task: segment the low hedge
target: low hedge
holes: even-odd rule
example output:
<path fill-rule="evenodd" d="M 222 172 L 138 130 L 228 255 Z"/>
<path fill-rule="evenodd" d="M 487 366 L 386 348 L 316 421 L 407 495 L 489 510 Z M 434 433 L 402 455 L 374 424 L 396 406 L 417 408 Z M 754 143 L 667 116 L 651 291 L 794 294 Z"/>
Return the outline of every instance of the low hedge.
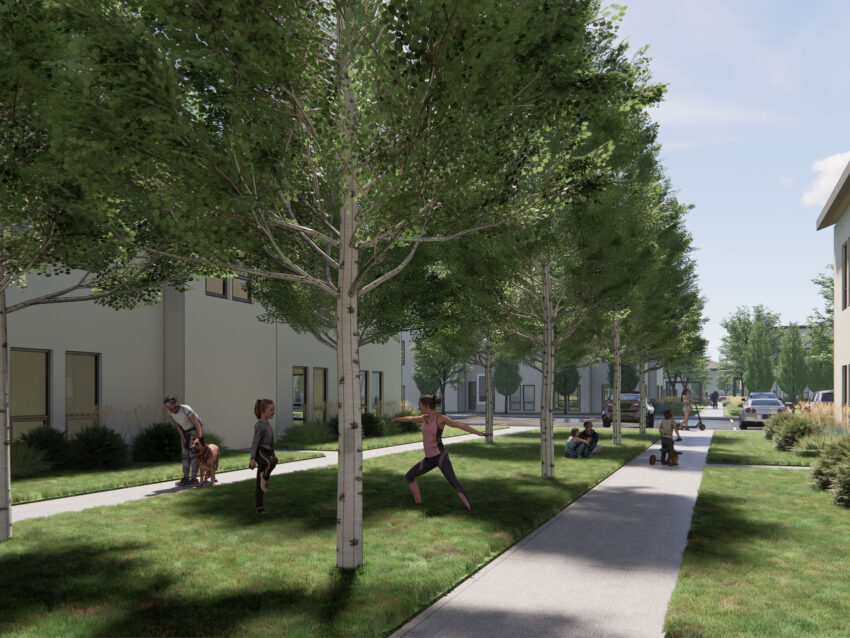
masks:
<path fill-rule="evenodd" d="M 768 419 L 765 428 L 767 431 L 767 425 L 770 424 L 770 436 L 766 430 L 765 437 L 772 438 L 775 448 L 779 450 L 788 450 L 792 448 L 799 439 L 814 432 L 815 428 L 811 421 L 801 416 L 790 413 L 782 413 Z"/>
<path fill-rule="evenodd" d="M 22 435 L 20 439 L 26 446 L 39 450 L 43 453 L 44 458 L 49 465 L 49 469 L 61 470 L 67 468 L 69 464 L 68 454 L 69 448 L 69 442 L 64 432 L 53 428 L 48 425 L 43 425 Z"/>
<path fill-rule="evenodd" d="M 11 479 L 15 480 L 29 478 L 46 474 L 50 471 L 51 465 L 47 458 L 47 456 L 43 450 L 26 444 L 23 440 L 19 440 L 12 443 L 10 447 L 10 471 Z"/>
<path fill-rule="evenodd" d="M 127 465 L 130 458 L 130 450 L 128 445 L 118 433 L 103 426 L 88 426 L 76 434 L 69 445 L 69 457 L 70 465 L 73 469 L 84 470 L 116 469 Z"/>

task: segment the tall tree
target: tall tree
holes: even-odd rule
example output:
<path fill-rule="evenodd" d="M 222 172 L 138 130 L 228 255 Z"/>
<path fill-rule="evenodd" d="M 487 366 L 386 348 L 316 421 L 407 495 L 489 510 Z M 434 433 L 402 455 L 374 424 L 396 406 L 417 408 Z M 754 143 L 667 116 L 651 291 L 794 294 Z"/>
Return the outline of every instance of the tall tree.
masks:
<path fill-rule="evenodd" d="M 515 393 L 520 387 L 522 380 L 522 376 L 519 370 L 519 363 L 505 359 L 497 359 L 494 370 L 494 388 L 505 397 L 505 411 L 508 411 L 508 405 L 509 397 Z"/>
<path fill-rule="evenodd" d="M 791 396 L 792 401 L 796 402 L 802 392 L 808 384 L 808 375 L 805 349 L 803 345 L 798 326 L 792 323 L 783 334 L 779 359 L 779 370 L 777 380 L 781 390 L 786 394 Z"/>
<path fill-rule="evenodd" d="M 808 316 L 809 325 L 807 334 L 808 348 L 807 358 L 808 374 L 808 386 L 813 391 L 829 389 L 834 387 L 834 366 L 833 362 L 834 338 L 834 266 L 830 265 L 811 281 L 816 284 L 824 301 L 823 310 L 815 308 L 812 315 Z"/>
<path fill-rule="evenodd" d="M 415 362 L 414 381 L 422 394 L 431 394 L 438 389 L 442 400 L 442 412 L 445 413 L 445 390 L 448 385 L 456 386 L 458 382 L 458 377 L 465 372 L 466 366 L 446 344 L 444 340 L 432 337 L 418 339 L 414 344 Z"/>
<path fill-rule="evenodd" d="M 779 315 L 770 311 L 761 305 L 755 305 L 751 312 L 748 307 L 740 307 L 732 314 L 721 321 L 721 325 L 726 331 L 721 343 L 719 377 L 722 385 L 733 386 L 733 379 L 745 377 L 746 359 L 750 335 L 755 324 L 759 323 L 764 325 L 768 344 L 767 351 L 771 362 L 775 363 L 778 355 L 780 334 L 777 329 L 780 319 Z"/>
<path fill-rule="evenodd" d="M 744 382 L 750 392 L 770 390 L 775 380 L 773 359 L 771 349 L 771 343 L 768 325 L 762 321 L 754 321 L 748 339 L 745 355 Z"/>

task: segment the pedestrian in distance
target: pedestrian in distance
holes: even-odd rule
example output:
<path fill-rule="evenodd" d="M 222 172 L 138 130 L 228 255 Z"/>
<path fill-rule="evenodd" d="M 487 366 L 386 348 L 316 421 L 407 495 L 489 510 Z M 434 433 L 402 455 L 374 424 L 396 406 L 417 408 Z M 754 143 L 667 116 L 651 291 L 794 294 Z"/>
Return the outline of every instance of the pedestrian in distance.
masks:
<path fill-rule="evenodd" d="M 175 484 L 179 486 L 198 484 L 198 461 L 195 455 L 192 445 L 195 439 L 203 436 L 203 423 L 192 408 L 186 404 L 179 404 L 175 395 L 169 395 L 163 400 L 171 420 L 181 437 L 182 447 L 181 455 L 182 461 L 183 478 Z M 189 474 L 191 469 L 191 479 Z"/>
<path fill-rule="evenodd" d="M 715 389 L 710 395 L 710 399 L 712 406 L 715 410 L 718 406 L 719 396 L 719 392 Z"/>
<path fill-rule="evenodd" d="M 582 433 L 582 437 L 587 443 L 590 454 L 596 454 L 601 450 L 602 446 L 598 444 L 599 439 L 599 435 L 593 428 L 592 421 L 588 420 L 584 422 L 584 432 Z"/>
<path fill-rule="evenodd" d="M 412 493 L 416 504 L 422 503 L 420 490 L 416 478 L 438 467 L 468 510 L 472 509 L 468 494 L 456 477 L 447 451 L 442 441 L 443 428 L 448 425 L 480 436 L 485 436 L 484 432 L 476 430 L 470 426 L 452 419 L 444 414 L 437 414 L 436 409 L 441 402 L 440 396 L 425 395 L 419 398 L 418 408 L 422 414 L 418 416 L 410 416 L 394 417 L 392 421 L 401 422 L 422 423 L 423 446 L 425 451 L 425 457 L 408 471 L 405 478 Z"/>
<path fill-rule="evenodd" d="M 264 501 L 264 493 L 268 490 L 270 474 L 279 461 L 274 452 L 274 434 L 269 421 L 275 415 L 275 406 L 272 400 L 266 399 L 259 399 L 255 402 L 254 411 L 257 421 L 254 426 L 254 434 L 250 454 L 249 469 L 257 468 L 255 492 L 255 506 L 258 514 L 265 514 Z"/>
<path fill-rule="evenodd" d="M 691 409 L 691 404 L 698 403 L 696 399 L 691 398 L 690 393 L 690 389 L 686 387 L 683 391 L 681 397 L 683 414 L 683 418 L 679 425 L 682 428 L 687 429 L 688 421 Z M 677 440 L 681 440 L 680 435 Z"/>
<path fill-rule="evenodd" d="M 565 445 L 565 458 L 579 458 L 588 457 L 591 453 L 588 441 L 585 439 L 579 436 L 580 429 L 575 427 L 571 429 L 571 433 Z"/>

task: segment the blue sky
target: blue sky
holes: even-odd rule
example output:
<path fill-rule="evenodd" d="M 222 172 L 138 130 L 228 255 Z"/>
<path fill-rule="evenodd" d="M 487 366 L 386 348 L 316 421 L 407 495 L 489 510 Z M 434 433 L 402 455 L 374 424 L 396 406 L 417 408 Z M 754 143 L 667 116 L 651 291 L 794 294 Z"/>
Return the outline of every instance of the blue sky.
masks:
<path fill-rule="evenodd" d="M 811 279 L 832 262 L 832 230 L 815 231 L 816 220 L 844 167 L 850 160 L 850 68 L 847 45 L 850 28 L 850 2 L 841 0 L 637 0 L 628 6 L 619 32 L 633 50 L 647 44 L 654 79 L 669 86 L 664 104 L 652 112 L 660 127 L 663 163 L 680 200 L 693 205 L 687 225 L 693 236 L 701 288 L 706 301 L 704 334 L 709 341 L 708 356 L 715 360 L 724 331 L 719 322 L 740 307 L 761 304 L 780 314 L 783 322 L 804 323 L 814 307 L 823 304 Z"/>

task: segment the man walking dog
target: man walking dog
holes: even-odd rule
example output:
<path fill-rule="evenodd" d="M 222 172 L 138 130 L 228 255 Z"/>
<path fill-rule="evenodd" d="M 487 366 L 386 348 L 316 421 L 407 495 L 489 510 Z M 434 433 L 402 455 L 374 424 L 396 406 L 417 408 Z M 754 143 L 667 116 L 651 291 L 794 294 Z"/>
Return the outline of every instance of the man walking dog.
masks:
<path fill-rule="evenodd" d="M 175 484 L 181 486 L 193 485 L 198 483 L 198 460 L 195 455 L 192 445 L 195 439 L 203 436 L 203 429 L 201 420 L 188 404 L 178 404 L 177 398 L 173 395 L 165 396 L 164 402 L 172 421 L 181 437 L 182 443 L 182 460 L 183 478 Z M 189 474 L 191 467 L 191 480 Z"/>

